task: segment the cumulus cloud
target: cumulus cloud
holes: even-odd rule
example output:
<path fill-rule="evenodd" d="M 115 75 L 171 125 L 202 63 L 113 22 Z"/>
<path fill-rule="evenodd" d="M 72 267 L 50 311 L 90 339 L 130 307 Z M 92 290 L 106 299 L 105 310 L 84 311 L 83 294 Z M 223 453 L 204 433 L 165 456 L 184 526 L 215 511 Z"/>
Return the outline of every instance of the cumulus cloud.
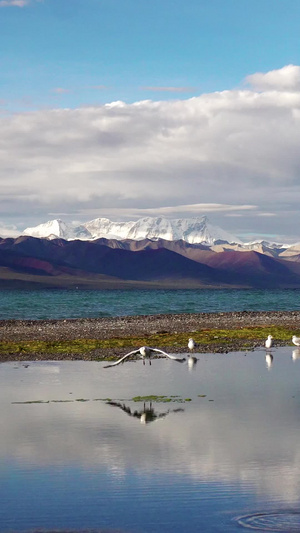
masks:
<path fill-rule="evenodd" d="M 73 109 L 56 109 L 0 116 L 0 216 L 5 220 L 5 213 L 19 213 L 23 217 L 36 216 L 25 225 L 31 225 L 48 220 L 48 212 L 67 212 L 76 219 L 85 214 L 91 214 L 86 220 L 100 216 L 119 213 L 142 213 L 165 214 L 170 217 L 198 215 L 211 211 L 215 214 L 213 222 L 219 225 L 226 220 L 224 229 L 233 230 L 236 222 L 246 231 L 262 230 L 270 232 L 271 223 L 277 225 L 276 231 L 289 232 L 292 225 L 296 232 L 299 226 L 298 201 L 300 190 L 300 92 L 283 90 L 259 92 L 247 89 L 211 93 L 184 100 L 156 101 L 146 100 L 133 103 L 115 102 L 106 105 Z M 255 209 L 260 213 L 273 213 L 277 216 L 254 217 Z M 224 217 L 229 210 L 233 214 L 245 213 L 242 218 Z"/>
<path fill-rule="evenodd" d="M 262 73 L 260 72 L 250 75 L 246 78 L 246 82 L 250 84 L 254 89 L 261 91 L 273 90 L 292 91 L 300 91 L 300 67 L 295 65 L 289 64 L 280 69 L 270 71 L 266 73 Z"/>

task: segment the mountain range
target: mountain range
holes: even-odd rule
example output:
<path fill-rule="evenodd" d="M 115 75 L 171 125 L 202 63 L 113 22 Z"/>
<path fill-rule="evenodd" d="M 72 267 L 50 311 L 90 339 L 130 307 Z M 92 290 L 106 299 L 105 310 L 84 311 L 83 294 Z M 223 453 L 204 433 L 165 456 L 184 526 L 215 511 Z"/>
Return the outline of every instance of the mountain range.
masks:
<path fill-rule="evenodd" d="M 116 288 L 300 288 L 300 243 L 289 246 L 261 241 L 245 243 L 233 235 L 211 224 L 206 217 L 170 220 L 161 218 L 144 218 L 134 222 L 113 222 L 102 217 L 80 225 L 67 224 L 61 220 L 53 220 L 32 228 L 27 228 L 19 238 L 0 238 L 0 288 L 89 288 L 93 289 Z"/>
<path fill-rule="evenodd" d="M 75 240 L 93 241 L 103 239 L 114 241 L 132 241 L 136 243 L 147 240 L 155 242 L 163 241 L 170 242 L 182 241 L 184 243 L 197 245 L 201 244 L 215 252 L 219 252 L 227 250 L 244 251 L 254 251 L 275 257 L 280 257 L 285 259 L 296 260 L 300 252 L 300 243 L 288 245 L 260 240 L 244 243 L 238 237 L 210 223 L 206 215 L 201 217 L 184 219 L 169 219 L 162 217 L 146 217 L 133 222 L 113 222 L 106 218 L 98 218 L 79 225 L 67 223 L 59 219 L 52 220 L 34 227 L 29 227 L 24 230 L 23 235 L 32 236 L 38 238 L 55 239 L 59 238 L 70 241 Z M 138 247 L 138 244 L 133 244 L 133 247 Z"/>
<path fill-rule="evenodd" d="M 15 239 L 11 238 L 0 239 L 0 288 L 83 288 L 87 289 L 134 288 L 300 288 L 300 250 L 295 248 L 290 256 L 283 258 L 273 252 L 273 255 L 251 250 L 235 250 L 234 246 L 240 245 L 218 244 L 210 247 L 201 243 L 193 245 L 182 240 L 170 241 L 162 239 L 152 240 L 147 239 L 136 241 L 129 239 L 122 240 L 101 238 L 93 240 L 69 240 L 58 238 L 40 238 L 24 235 Z M 215 251 L 214 247 L 220 247 L 220 251 Z"/>
<path fill-rule="evenodd" d="M 124 222 L 113 222 L 105 218 L 100 218 L 78 225 L 68 224 L 59 219 L 49 221 L 34 227 L 25 229 L 23 234 L 41 238 L 62 238 L 68 240 L 93 240 L 101 238 L 121 240 L 131 240 L 138 241 L 146 239 L 153 240 L 157 240 L 162 239 L 170 241 L 182 240 L 191 244 L 203 243 L 208 246 L 220 242 L 243 244 L 240 239 L 218 227 L 211 224 L 206 216 L 187 219 L 169 219 L 162 217 L 148 217 L 140 219 L 136 221 Z"/>

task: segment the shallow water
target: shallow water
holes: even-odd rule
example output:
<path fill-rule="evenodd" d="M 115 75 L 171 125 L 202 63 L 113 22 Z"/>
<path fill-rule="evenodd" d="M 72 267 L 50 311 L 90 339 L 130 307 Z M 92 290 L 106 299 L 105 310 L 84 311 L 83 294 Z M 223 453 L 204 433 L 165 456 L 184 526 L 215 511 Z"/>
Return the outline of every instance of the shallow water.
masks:
<path fill-rule="evenodd" d="M 0 369 L 1 436 L 0 441 L 0 533 L 16 531 L 85 531 L 134 533 L 231 532 L 245 528 L 266 531 L 300 531 L 299 501 L 300 496 L 300 353 L 289 347 L 275 349 L 272 358 L 267 358 L 264 350 L 251 353 L 211 354 L 197 354 L 198 360 L 194 367 L 168 360 L 153 360 L 151 365 L 139 361 L 104 369 L 104 363 L 86 362 L 2 363 Z M 170 402 L 133 402 L 132 397 L 149 394 L 168 397 Z"/>

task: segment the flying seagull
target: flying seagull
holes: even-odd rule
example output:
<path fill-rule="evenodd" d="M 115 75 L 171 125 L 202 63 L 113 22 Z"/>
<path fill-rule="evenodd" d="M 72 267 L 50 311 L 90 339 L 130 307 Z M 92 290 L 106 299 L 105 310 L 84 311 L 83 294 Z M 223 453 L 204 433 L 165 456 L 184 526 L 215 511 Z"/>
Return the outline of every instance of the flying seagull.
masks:
<path fill-rule="evenodd" d="M 268 335 L 267 340 L 266 338 L 265 345 L 266 349 L 270 349 L 272 347 L 273 343 L 273 339 L 272 335 Z"/>
<path fill-rule="evenodd" d="M 142 346 L 141 348 L 132 351 L 123 356 L 123 357 L 115 362 L 108 365 L 104 366 L 104 368 L 112 367 L 124 362 L 125 360 L 131 356 L 136 355 L 143 359 L 143 364 L 145 364 L 145 359 L 149 359 L 149 363 L 151 364 L 151 360 L 150 359 L 153 353 L 158 353 L 178 362 L 184 362 L 186 358 L 178 358 L 175 356 L 169 354 L 159 349 L 153 348 L 146 346 Z"/>
<path fill-rule="evenodd" d="M 292 341 L 294 345 L 299 346 L 300 346 L 300 337 L 298 337 L 295 335 L 292 337 Z"/>

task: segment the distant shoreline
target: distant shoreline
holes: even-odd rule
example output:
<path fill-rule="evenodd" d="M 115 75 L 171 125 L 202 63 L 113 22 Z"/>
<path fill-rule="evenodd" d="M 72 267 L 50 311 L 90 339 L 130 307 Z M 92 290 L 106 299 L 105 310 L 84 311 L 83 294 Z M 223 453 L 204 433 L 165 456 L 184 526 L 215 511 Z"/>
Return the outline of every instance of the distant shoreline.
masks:
<path fill-rule="evenodd" d="M 273 328 L 280 328 L 285 330 L 284 339 L 279 337 L 284 333 L 278 333 L 278 339 L 274 338 L 275 346 L 291 343 L 292 332 L 300 334 L 300 311 L 244 312 L 151 315 L 133 316 L 125 316 L 109 318 L 94 318 L 51 320 L 0 320 L 0 343 L 2 351 L 0 355 L 0 361 L 25 360 L 72 360 L 76 359 L 85 360 L 94 360 L 117 357 L 144 344 L 152 345 L 155 339 L 156 347 L 166 349 L 175 353 L 186 352 L 188 338 L 204 331 L 211 332 L 215 330 L 227 330 L 229 338 L 224 340 L 224 331 L 222 343 L 214 340 L 213 345 L 203 343 L 199 348 L 199 352 L 226 352 L 244 349 L 245 339 L 234 338 L 232 331 L 238 332 L 244 328 L 259 328 L 259 335 L 249 341 L 247 350 L 263 346 L 265 333 Z M 73 345 L 78 341 L 78 345 L 88 344 L 92 340 L 101 341 L 104 347 L 80 353 L 74 351 Z M 34 341 L 45 343 L 52 348 L 52 353 L 47 353 L 47 346 L 41 351 L 34 350 L 28 353 L 28 346 Z M 53 346 L 70 341 L 70 349 L 62 353 L 53 353 Z M 124 340 L 128 349 L 124 347 Z M 137 345 L 138 340 L 143 343 Z"/>

